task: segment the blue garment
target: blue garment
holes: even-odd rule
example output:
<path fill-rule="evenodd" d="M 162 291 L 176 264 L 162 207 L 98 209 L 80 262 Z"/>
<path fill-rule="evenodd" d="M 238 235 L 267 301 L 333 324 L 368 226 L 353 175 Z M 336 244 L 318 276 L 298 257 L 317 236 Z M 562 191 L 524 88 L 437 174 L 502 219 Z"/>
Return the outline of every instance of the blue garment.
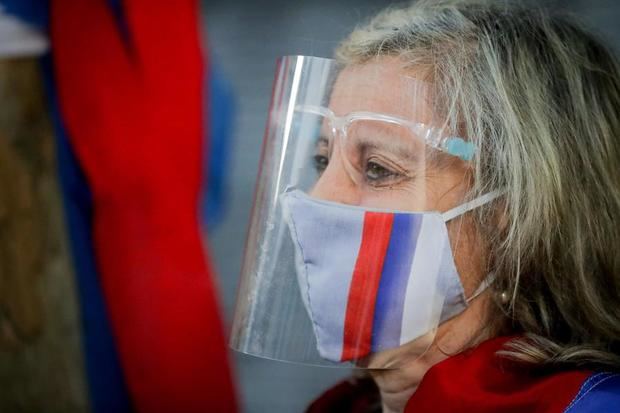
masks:
<path fill-rule="evenodd" d="M 203 191 L 201 202 L 201 214 L 202 220 L 208 230 L 212 230 L 223 218 L 226 205 L 226 180 L 229 167 L 229 157 L 232 145 L 232 128 L 235 109 L 235 104 L 233 91 L 225 76 L 211 60 L 209 77 L 205 82 L 205 104 L 207 124 L 205 130 L 205 173 L 204 186 L 207 187 Z"/>
<path fill-rule="evenodd" d="M 564 413 L 583 413 L 620 412 L 620 374 L 614 373 L 595 373 L 586 380 L 573 400 L 566 409 Z"/>

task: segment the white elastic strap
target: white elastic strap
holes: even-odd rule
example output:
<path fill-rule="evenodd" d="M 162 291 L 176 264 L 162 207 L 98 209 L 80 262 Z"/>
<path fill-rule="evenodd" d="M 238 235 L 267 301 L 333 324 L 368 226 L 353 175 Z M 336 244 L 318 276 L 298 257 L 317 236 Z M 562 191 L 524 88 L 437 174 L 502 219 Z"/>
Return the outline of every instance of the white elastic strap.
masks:
<path fill-rule="evenodd" d="M 500 190 L 495 190 L 481 196 L 475 199 L 460 205 L 442 214 L 444 221 L 447 222 L 463 214 L 486 204 L 494 200 L 503 194 L 504 192 Z"/>
<path fill-rule="evenodd" d="M 468 298 L 466 298 L 466 302 L 469 304 L 470 302 L 476 298 L 481 294 L 494 282 L 496 278 L 496 274 L 494 272 L 490 272 L 480 284 L 473 294 Z"/>

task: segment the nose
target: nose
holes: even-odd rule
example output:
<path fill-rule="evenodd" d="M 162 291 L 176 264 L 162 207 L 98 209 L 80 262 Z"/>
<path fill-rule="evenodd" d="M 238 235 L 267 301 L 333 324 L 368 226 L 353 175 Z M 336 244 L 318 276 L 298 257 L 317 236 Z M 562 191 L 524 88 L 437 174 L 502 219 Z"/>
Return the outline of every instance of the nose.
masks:
<path fill-rule="evenodd" d="M 315 185 L 310 192 L 311 196 L 319 199 L 346 204 L 351 205 L 359 205 L 361 196 L 358 185 L 356 184 L 353 173 L 350 171 L 351 167 L 346 165 L 344 160 L 339 151 L 335 150 L 326 168 Z"/>

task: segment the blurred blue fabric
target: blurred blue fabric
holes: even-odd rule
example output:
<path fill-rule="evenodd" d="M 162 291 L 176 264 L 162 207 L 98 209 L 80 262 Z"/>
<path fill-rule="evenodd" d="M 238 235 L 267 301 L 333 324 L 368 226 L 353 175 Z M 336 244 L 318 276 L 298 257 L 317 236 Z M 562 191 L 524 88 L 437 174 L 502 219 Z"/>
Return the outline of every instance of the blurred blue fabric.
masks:
<path fill-rule="evenodd" d="M 44 59 L 44 70 L 56 140 L 56 148 L 59 177 L 62 190 L 65 212 L 77 281 L 82 324 L 82 335 L 90 400 L 92 411 L 96 413 L 119 412 L 133 412 L 112 334 L 104 299 L 98 277 L 92 239 L 92 204 L 91 195 L 86 179 L 72 150 L 60 115 L 54 87 L 51 60 L 49 56 Z"/>
<path fill-rule="evenodd" d="M 45 30 L 47 28 L 49 19 L 49 0 L 1 0 L 0 3 L 6 13 L 17 17 L 31 25 L 36 27 L 41 30 Z"/>
<path fill-rule="evenodd" d="M 205 136 L 205 174 L 203 195 L 201 210 L 203 222 L 208 230 L 213 230 L 224 217 L 227 205 L 226 192 L 227 177 L 229 173 L 229 163 L 230 153 L 234 144 L 233 139 L 233 124 L 235 109 L 235 101 L 232 87 L 228 80 L 217 64 L 210 60 L 211 64 L 207 72 L 208 76 L 204 83 L 207 90 L 205 94 L 205 118 L 207 125 L 204 132 L 209 136 Z"/>

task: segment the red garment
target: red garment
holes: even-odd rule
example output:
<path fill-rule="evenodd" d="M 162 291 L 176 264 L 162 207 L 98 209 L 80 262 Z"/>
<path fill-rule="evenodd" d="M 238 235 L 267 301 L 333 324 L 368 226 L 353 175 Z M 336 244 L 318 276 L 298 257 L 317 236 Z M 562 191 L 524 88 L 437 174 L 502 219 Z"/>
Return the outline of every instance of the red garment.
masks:
<path fill-rule="evenodd" d="M 476 348 L 452 357 L 436 365 L 427 372 L 418 388 L 407 404 L 406 413 L 426 412 L 441 413 L 456 413 L 460 412 L 493 413 L 497 412 L 510 413 L 558 413 L 563 412 L 578 392 L 584 381 L 591 373 L 582 371 L 569 371 L 550 374 L 534 373 L 515 363 L 495 355 L 508 338 L 497 338 L 483 343 Z"/>
<path fill-rule="evenodd" d="M 211 271 L 202 246 L 197 210 L 202 170 L 202 120 L 203 66 L 198 33 L 197 0 L 123 0 L 122 4 L 127 31 L 121 30 L 105 0 L 53 0 L 51 4 L 51 30 L 54 64 L 61 109 L 74 148 L 92 189 L 94 201 L 94 241 L 102 286 L 124 373 L 136 410 L 140 412 L 228 412 L 236 410 L 232 381 Z"/>
<path fill-rule="evenodd" d="M 418 388 L 407 404 L 405 413 L 495 413 L 499 412 L 530 413 L 557 413 L 564 412 L 578 394 L 590 372 L 578 371 L 559 372 L 546 374 L 532 372 L 520 365 L 495 355 L 509 338 L 504 337 L 486 341 L 476 348 L 452 357 L 434 366 L 427 372 Z M 367 379 L 353 379 L 341 383 L 327 391 L 308 408 L 307 413 L 377 413 L 381 411 L 380 400 L 377 387 Z"/>

